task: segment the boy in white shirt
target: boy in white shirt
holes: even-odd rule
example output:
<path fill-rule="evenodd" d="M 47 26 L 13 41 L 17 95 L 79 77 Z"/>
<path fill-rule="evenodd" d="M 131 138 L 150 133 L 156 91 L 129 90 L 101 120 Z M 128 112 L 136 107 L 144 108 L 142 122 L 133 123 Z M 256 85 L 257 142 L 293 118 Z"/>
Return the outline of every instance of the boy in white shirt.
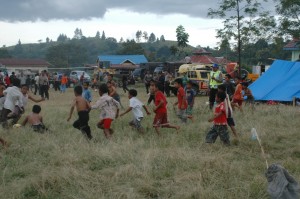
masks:
<path fill-rule="evenodd" d="M 148 115 L 150 115 L 150 113 L 147 108 L 140 100 L 136 98 L 137 94 L 137 92 L 135 89 L 131 89 L 128 93 L 129 103 L 129 108 L 123 113 L 119 115 L 122 116 L 126 114 L 131 111 L 133 112 L 133 120 L 128 124 L 131 126 L 137 129 L 138 131 L 138 132 L 142 133 L 144 132 L 143 128 L 141 124 L 143 117 L 142 106 Z"/>
<path fill-rule="evenodd" d="M 6 96 L 2 112 L 1 116 L 1 120 L 3 128 L 7 128 L 8 126 L 7 119 L 8 121 L 8 115 L 9 113 L 14 111 L 15 110 L 15 106 L 18 105 L 18 106 L 23 108 L 23 95 L 20 90 L 19 88 L 20 86 L 20 80 L 16 79 L 17 80 L 13 81 L 13 86 L 8 88 L 2 92 Z"/>
<path fill-rule="evenodd" d="M 113 129 L 111 128 L 111 124 L 113 120 L 119 116 L 119 112 L 120 104 L 110 96 L 108 94 L 109 90 L 106 84 L 101 84 L 99 87 L 99 92 L 100 98 L 96 103 L 96 104 L 90 107 L 93 109 L 100 109 L 100 120 L 97 125 L 98 128 L 103 129 L 106 138 L 110 139 L 113 133 Z"/>

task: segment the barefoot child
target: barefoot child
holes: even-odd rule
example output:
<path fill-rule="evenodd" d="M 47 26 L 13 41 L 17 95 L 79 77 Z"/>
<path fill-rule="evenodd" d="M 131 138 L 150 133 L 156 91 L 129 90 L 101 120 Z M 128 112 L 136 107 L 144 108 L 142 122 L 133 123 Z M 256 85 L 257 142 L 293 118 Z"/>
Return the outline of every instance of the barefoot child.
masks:
<path fill-rule="evenodd" d="M 97 125 L 98 128 L 103 129 L 106 138 L 110 139 L 113 133 L 113 131 L 111 128 L 111 124 L 113 120 L 119 116 L 119 110 L 120 104 L 110 96 L 108 94 L 109 90 L 107 85 L 102 83 L 99 87 L 99 92 L 100 98 L 96 103 L 96 104 L 92 106 L 92 109 L 97 109 L 97 107 L 100 111 L 100 120 Z"/>
<path fill-rule="evenodd" d="M 187 100 L 188 106 L 186 111 L 187 117 L 187 118 L 192 120 L 192 122 L 194 121 L 193 118 L 193 110 L 194 102 L 196 94 L 196 91 L 192 88 L 193 84 L 192 81 L 188 81 L 186 85 L 185 93 Z"/>
<path fill-rule="evenodd" d="M 230 127 L 235 138 L 238 140 L 238 136 L 237 132 L 235 128 L 235 122 L 234 122 L 232 109 L 229 95 L 226 91 L 226 86 L 222 84 L 218 86 L 218 92 L 224 92 L 226 95 L 226 99 L 224 100 L 225 108 L 227 108 L 226 115 L 227 119 L 227 123 L 229 127 Z"/>
<path fill-rule="evenodd" d="M 177 94 L 177 102 L 174 103 L 174 108 L 177 104 L 178 108 L 177 113 L 178 118 L 180 118 L 182 123 L 186 123 L 187 121 L 186 108 L 187 110 L 187 101 L 184 89 L 182 84 L 182 80 L 180 79 L 176 79 L 175 81 L 175 85 L 173 86 L 178 89 Z"/>
<path fill-rule="evenodd" d="M 129 108 L 123 113 L 119 115 L 122 116 L 126 114 L 131 111 L 133 112 L 133 120 L 128 124 L 131 126 L 137 129 L 139 131 L 137 132 L 143 133 L 144 131 L 144 130 L 141 124 L 143 117 L 142 106 L 148 115 L 150 115 L 150 113 L 147 108 L 140 100 L 136 98 L 137 94 L 137 91 L 134 89 L 130 89 L 128 93 L 129 103 Z"/>
<path fill-rule="evenodd" d="M 154 120 L 153 123 L 153 127 L 154 127 L 157 134 L 160 135 L 159 129 L 160 127 L 165 128 L 172 128 L 177 130 L 177 133 L 180 128 L 181 127 L 169 124 L 167 116 L 167 103 L 166 98 L 163 93 L 159 90 L 159 83 L 155 83 L 154 85 L 155 97 L 155 107 L 153 110 L 155 114 Z"/>
<path fill-rule="evenodd" d="M 215 109 L 214 113 L 214 117 L 208 120 L 209 122 L 213 122 L 214 124 L 210 131 L 208 133 L 206 137 L 206 143 L 214 143 L 218 136 L 220 136 L 221 141 L 226 145 L 230 145 L 229 134 L 228 135 L 227 125 L 226 110 L 224 101 L 226 97 L 226 94 L 223 92 L 218 92 L 216 96 L 216 101 L 218 104 Z"/>
<path fill-rule="evenodd" d="M 90 103 L 85 100 L 82 96 L 82 87 L 78 85 L 78 86 L 75 87 L 74 90 L 75 97 L 72 103 L 69 116 L 67 120 L 68 122 L 71 118 L 75 107 L 76 107 L 78 114 L 79 118 L 73 123 L 73 127 L 80 130 L 88 139 L 92 139 L 92 137 L 90 127 L 88 124 L 89 118 L 89 112 L 91 108 Z"/>
<path fill-rule="evenodd" d="M 32 129 L 36 132 L 43 133 L 43 132 L 48 130 L 47 129 L 44 125 L 43 122 L 43 117 L 40 115 L 39 114 L 41 111 L 41 107 L 38 105 L 34 105 L 32 109 L 32 113 L 27 116 L 24 120 L 22 124 L 22 126 L 24 126 L 28 123 L 30 124 Z"/>

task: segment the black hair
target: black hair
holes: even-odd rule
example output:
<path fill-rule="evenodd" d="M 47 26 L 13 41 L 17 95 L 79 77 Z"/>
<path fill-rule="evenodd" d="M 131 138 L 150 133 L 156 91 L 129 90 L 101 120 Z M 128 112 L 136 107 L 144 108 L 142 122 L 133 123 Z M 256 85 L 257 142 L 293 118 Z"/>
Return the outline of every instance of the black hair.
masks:
<path fill-rule="evenodd" d="M 138 96 L 137 95 L 137 91 L 134 89 L 130 89 L 129 92 L 130 95 L 134 97 Z"/>
<path fill-rule="evenodd" d="M 85 82 L 82 83 L 85 84 L 88 86 L 89 86 L 89 82 L 85 81 Z"/>
<path fill-rule="evenodd" d="M 108 93 L 109 91 L 108 86 L 105 84 L 101 84 L 99 87 L 99 91 L 102 93 Z"/>
<path fill-rule="evenodd" d="M 248 87 L 249 83 L 248 85 L 248 82 L 242 82 L 241 84 L 246 87 Z"/>
<path fill-rule="evenodd" d="M 182 79 L 176 79 L 173 81 L 181 85 L 182 87 Z"/>
<path fill-rule="evenodd" d="M 225 76 L 230 79 L 233 77 L 229 74 L 226 74 Z"/>
<path fill-rule="evenodd" d="M 81 88 L 83 87 L 78 85 L 74 87 L 74 92 L 79 95 L 82 95 L 83 89 Z"/>
<path fill-rule="evenodd" d="M 152 83 L 156 83 L 157 82 L 153 79 L 152 79 L 148 82 Z"/>
<path fill-rule="evenodd" d="M 110 73 L 106 76 L 111 76 L 113 79 L 113 74 L 110 74 Z"/>
<path fill-rule="evenodd" d="M 32 109 L 32 112 L 35 113 L 39 114 L 41 111 L 41 107 L 38 105 L 34 105 Z"/>
<path fill-rule="evenodd" d="M 20 83 L 20 79 L 16 78 L 14 78 L 12 82 L 13 86 L 20 87 L 21 81 Z"/>
<path fill-rule="evenodd" d="M 226 91 L 226 89 L 225 85 L 221 84 L 222 85 L 218 85 L 218 89 L 224 92 Z"/>
<path fill-rule="evenodd" d="M 21 88 L 26 87 L 28 88 L 28 85 L 27 84 L 23 84 L 22 86 L 21 84 Z"/>
<path fill-rule="evenodd" d="M 226 97 L 226 93 L 224 92 L 217 92 L 217 97 L 221 100 L 219 101 L 224 101 Z"/>

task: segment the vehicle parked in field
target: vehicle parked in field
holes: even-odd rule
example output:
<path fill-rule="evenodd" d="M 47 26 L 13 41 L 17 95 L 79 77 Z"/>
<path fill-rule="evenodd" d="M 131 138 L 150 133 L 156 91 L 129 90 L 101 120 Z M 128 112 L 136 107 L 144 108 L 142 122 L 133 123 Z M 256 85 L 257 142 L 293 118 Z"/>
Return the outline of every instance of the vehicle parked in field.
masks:
<path fill-rule="evenodd" d="M 202 65 L 196 64 L 184 64 L 180 66 L 178 72 L 178 77 L 174 79 L 182 78 L 182 77 L 186 74 L 189 80 L 191 80 L 193 83 L 193 89 L 198 93 L 196 94 L 207 95 L 209 86 L 209 76 L 211 69 L 209 66 Z M 177 90 L 174 86 L 174 81 L 172 81 L 170 85 L 171 89 L 175 96 L 177 94 Z"/>
<path fill-rule="evenodd" d="M 83 72 L 84 74 L 84 81 L 86 82 L 90 82 L 91 80 L 91 78 L 89 74 L 88 75 L 85 71 L 81 71 L 77 70 L 75 71 L 71 71 L 70 76 L 69 75 L 70 79 L 73 79 L 79 81 L 81 76 L 82 76 Z"/>

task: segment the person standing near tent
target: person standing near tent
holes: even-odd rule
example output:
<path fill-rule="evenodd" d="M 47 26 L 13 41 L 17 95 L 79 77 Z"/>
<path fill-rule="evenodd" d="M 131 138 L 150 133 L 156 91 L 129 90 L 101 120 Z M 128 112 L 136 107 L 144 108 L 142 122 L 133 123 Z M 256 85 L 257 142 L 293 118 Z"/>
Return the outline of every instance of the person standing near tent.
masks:
<path fill-rule="evenodd" d="M 243 95 L 243 88 L 241 82 L 242 82 L 242 78 L 238 77 L 237 79 L 236 77 L 236 87 L 233 97 L 232 101 L 232 105 L 233 109 L 235 107 L 239 108 L 242 113 L 243 109 L 242 111 Z"/>
<path fill-rule="evenodd" d="M 212 111 L 215 101 L 216 95 L 218 91 L 218 86 L 222 84 L 223 78 L 221 71 L 220 72 L 218 64 L 213 64 L 212 69 L 211 73 L 210 71 L 209 84 L 209 107 Z"/>

